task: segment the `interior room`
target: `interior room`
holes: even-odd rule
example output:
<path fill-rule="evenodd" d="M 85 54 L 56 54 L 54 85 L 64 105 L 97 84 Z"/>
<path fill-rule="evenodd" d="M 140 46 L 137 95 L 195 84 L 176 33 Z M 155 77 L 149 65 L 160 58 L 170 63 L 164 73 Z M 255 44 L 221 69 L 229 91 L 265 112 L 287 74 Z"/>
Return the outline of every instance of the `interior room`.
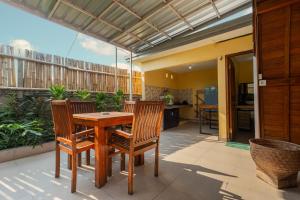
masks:
<path fill-rule="evenodd" d="M 254 105 L 253 66 L 253 53 L 248 52 L 244 53 L 243 52 L 236 55 L 229 57 L 228 61 L 229 69 L 229 73 L 232 73 L 233 75 L 229 77 L 229 86 L 228 90 L 231 95 L 229 104 L 231 108 L 230 109 L 232 114 L 231 118 L 232 134 L 230 138 L 233 141 L 241 143 L 249 144 L 249 139 L 255 137 L 254 114 Z"/>
<path fill-rule="evenodd" d="M 218 84 L 217 69 L 217 59 L 213 59 L 202 62 L 177 66 L 145 72 L 145 99 L 148 100 L 164 99 L 167 103 L 164 119 L 164 130 L 175 127 L 183 123 L 188 123 L 200 132 L 200 127 L 199 120 L 201 116 L 201 134 L 218 134 L 218 115 L 217 108 L 214 109 L 202 109 L 201 105 L 213 105 L 217 107 L 218 101 L 217 88 Z"/>

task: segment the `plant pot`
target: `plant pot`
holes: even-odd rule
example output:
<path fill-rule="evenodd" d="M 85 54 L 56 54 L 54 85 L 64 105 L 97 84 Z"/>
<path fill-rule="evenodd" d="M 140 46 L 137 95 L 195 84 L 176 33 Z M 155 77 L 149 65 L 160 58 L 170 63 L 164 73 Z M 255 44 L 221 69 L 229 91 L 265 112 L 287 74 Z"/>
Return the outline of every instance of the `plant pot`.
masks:
<path fill-rule="evenodd" d="M 36 147 L 28 146 L 22 146 L 8 149 L 0 150 L 0 163 L 8 161 L 26 157 L 43 153 L 47 152 L 52 151 L 55 149 L 55 142 L 53 141 L 45 143 L 44 144 L 35 146 Z"/>
<path fill-rule="evenodd" d="M 255 163 L 257 168 L 256 173 L 257 177 L 279 189 L 293 187 L 297 187 L 297 180 L 298 172 L 300 169 L 300 145 L 295 144 L 283 141 L 276 140 L 262 139 L 250 139 L 250 149 L 251 155 Z"/>

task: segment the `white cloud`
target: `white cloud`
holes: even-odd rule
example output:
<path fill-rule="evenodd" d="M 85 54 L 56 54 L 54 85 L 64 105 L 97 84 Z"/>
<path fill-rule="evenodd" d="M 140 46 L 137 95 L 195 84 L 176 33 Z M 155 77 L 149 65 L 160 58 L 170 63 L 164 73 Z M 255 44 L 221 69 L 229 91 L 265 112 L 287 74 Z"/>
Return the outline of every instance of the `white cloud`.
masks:
<path fill-rule="evenodd" d="M 22 39 L 14 39 L 16 40 L 12 40 L 10 43 L 10 46 L 12 46 L 16 48 L 21 49 L 34 50 L 33 46 L 32 45 L 29 41 Z"/>
<path fill-rule="evenodd" d="M 110 44 L 83 34 L 79 34 L 78 38 L 81 46 L 89 51 L 94 53 L 98 55 L 105 56 L 111 56 L 115 55 L 115 46 L 114 46 Z M 126 56 L 130 53 L 123 50 L 118 50 L 118 56 Z"/>

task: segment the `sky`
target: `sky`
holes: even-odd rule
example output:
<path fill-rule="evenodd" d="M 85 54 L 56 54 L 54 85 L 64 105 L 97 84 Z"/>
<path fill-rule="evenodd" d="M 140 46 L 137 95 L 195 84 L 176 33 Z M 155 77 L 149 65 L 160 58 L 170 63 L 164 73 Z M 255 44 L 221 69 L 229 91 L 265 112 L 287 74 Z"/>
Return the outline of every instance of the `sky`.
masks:
<path fill-rule="evenodd" d="M 47 53 L 86 61 L 108 65 L 115 65 L 115 46 L 109 44 L 69 29 L 62 26 L 26 12 L 4 3 L 0 2 L 0 25 L 1 29 L 0 34 L 0 44 L 11 45 L 20 48 L 32 49 L 43 53 Z M 124 50 L 118 49 L 118 66 L 123 68 L 128 66 L 125 60 L 129 53 Z"/>

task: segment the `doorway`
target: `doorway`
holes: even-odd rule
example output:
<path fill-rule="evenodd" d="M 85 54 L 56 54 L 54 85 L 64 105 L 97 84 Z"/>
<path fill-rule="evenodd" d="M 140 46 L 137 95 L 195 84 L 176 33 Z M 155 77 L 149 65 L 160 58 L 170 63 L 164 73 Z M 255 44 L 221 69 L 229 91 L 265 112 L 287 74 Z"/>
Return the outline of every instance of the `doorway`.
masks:
<path fill-rule="evenodd" d="M 247 51 L 236 54 L 230 55 L 226 57 L 227 77 L 227 95 L 228 121 L 229 133 L 228 137 L 230 141 L 247 144 L 249 143 L 249 139 L 255 137 L 255 123 L 254 119 L 255 115 L 254 110 L 254 88 L 253 65 L 253 51 Z"/>

